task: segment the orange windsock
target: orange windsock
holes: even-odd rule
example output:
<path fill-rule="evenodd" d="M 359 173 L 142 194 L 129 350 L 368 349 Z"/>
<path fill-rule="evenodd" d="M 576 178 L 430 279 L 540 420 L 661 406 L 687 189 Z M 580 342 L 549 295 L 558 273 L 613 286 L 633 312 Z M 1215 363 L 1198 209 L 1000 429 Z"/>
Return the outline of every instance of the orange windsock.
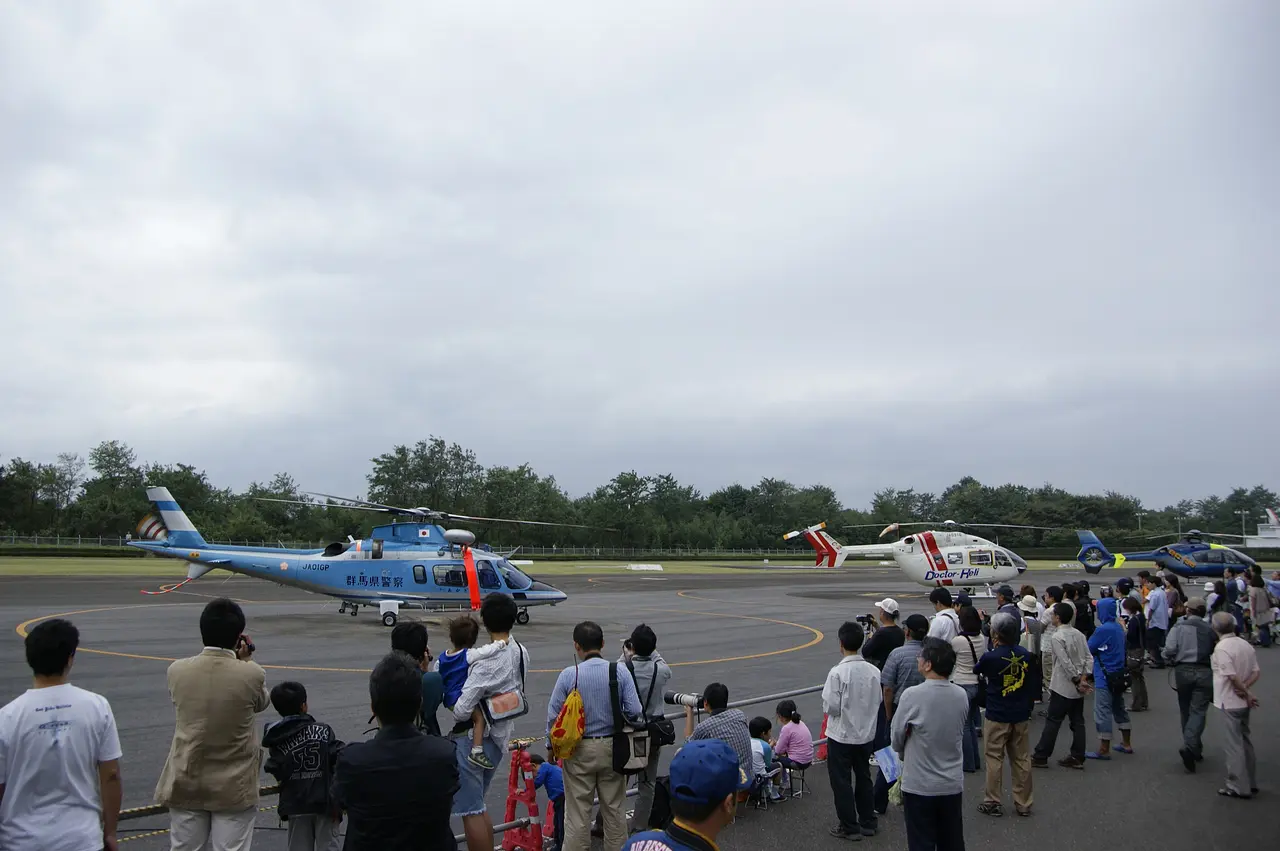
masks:
<path fill-rule="evenodd" d="M 478 575 L 472 551 L 470 547 L 463 545 L 462 551 L 468 586 L 472 611 L 478 611 L 481 605 L 481 598 L 478 579 Z"/>

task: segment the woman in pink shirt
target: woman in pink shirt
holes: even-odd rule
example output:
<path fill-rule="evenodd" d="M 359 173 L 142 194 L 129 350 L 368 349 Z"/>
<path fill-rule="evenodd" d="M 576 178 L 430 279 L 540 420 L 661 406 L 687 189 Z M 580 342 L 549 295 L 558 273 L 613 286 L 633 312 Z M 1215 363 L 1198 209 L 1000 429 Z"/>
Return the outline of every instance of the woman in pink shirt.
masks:
<path fill-rule="evenodd" d="M 802 722 L 794 701 L 788 699 L 780 702 L 776 708 L 779 731 L 776 741 L 772 743 L 775 757 L 787 768 L 807 767 L 813 763 L 814 756 L 813 737 L 808 727 Z"/>

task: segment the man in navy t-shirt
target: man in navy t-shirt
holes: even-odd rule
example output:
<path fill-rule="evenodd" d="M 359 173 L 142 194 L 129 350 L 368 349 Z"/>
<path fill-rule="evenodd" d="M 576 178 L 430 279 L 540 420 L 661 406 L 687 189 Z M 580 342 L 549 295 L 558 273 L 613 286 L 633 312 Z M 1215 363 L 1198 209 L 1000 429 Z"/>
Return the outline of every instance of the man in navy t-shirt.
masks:
<path fill-rule="evenodd" d="M 1013 784 L 1013 796 L 1016 812 L 1020 815 L 1029 815 L 1032 803 L 1031 754 L 1029 740 L 1029 723 L 1034 695 L 1030 673 L 1031 654 L 1020 645 L 1021 619 L 1000 611 L 992 619 L 990 632 L 994 648 L 982 656 L 974 671 L 986 681 L 986 702 L 983 734 L 986 763 L 986 779 L 983 802 L 978 809 L 986 815 L 1002 816 L 1002 784 L 1005 756 L 1009 758 Z"/>

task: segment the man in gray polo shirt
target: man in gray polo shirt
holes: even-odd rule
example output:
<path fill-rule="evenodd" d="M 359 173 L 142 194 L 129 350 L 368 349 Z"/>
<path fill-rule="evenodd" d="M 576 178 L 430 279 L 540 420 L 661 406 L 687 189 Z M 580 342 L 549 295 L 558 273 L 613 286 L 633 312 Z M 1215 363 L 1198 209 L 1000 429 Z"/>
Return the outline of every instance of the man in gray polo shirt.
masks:
<path fill-rule="evenodd" d="M 930 636 L 924 642 L 916 661 L 924 682 L 902 694 L 892 720 L 891 741 L 893 749 L 902 755 L 901 787 L 909 850 L 936 849 L 940 851 L 960 851 L 964 848 L 962 800 L 964 780 L 963 769 L 962 736 L 969 710 L 968 694 L 959 686 L 948 681 L 957 658 L 951 645 Z"/>
<path fill-rule="evenodd" d="M 917 666 L 916 659 L 921 652 L 922 642 L 930 628 L 928 620 L 921 614 L 913 614 L 905 620 L 906 640 L 902 646 L 891 651 L 881 673 L 881 685 L 883 689 L 883 700 L 886 717 L 891 721 L 893 717 L 894 708 L 905 690 L 922 682 L 924 678 Z"/>

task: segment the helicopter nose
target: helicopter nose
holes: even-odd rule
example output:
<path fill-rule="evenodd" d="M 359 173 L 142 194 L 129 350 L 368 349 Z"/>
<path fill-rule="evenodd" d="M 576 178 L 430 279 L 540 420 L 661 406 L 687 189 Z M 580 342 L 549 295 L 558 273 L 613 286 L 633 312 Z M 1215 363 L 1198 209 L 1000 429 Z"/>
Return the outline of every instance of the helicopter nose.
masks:
<path fill-rule="evenodd" d="M 550 595 L 556 595 L 557 601 L 562 601 L 567 600 L 567 595 L 558 589 L 550 585 L 540 581 L 534 581 L 532 585 L 528 590 L 531 592 L 538 592 Z"/>

